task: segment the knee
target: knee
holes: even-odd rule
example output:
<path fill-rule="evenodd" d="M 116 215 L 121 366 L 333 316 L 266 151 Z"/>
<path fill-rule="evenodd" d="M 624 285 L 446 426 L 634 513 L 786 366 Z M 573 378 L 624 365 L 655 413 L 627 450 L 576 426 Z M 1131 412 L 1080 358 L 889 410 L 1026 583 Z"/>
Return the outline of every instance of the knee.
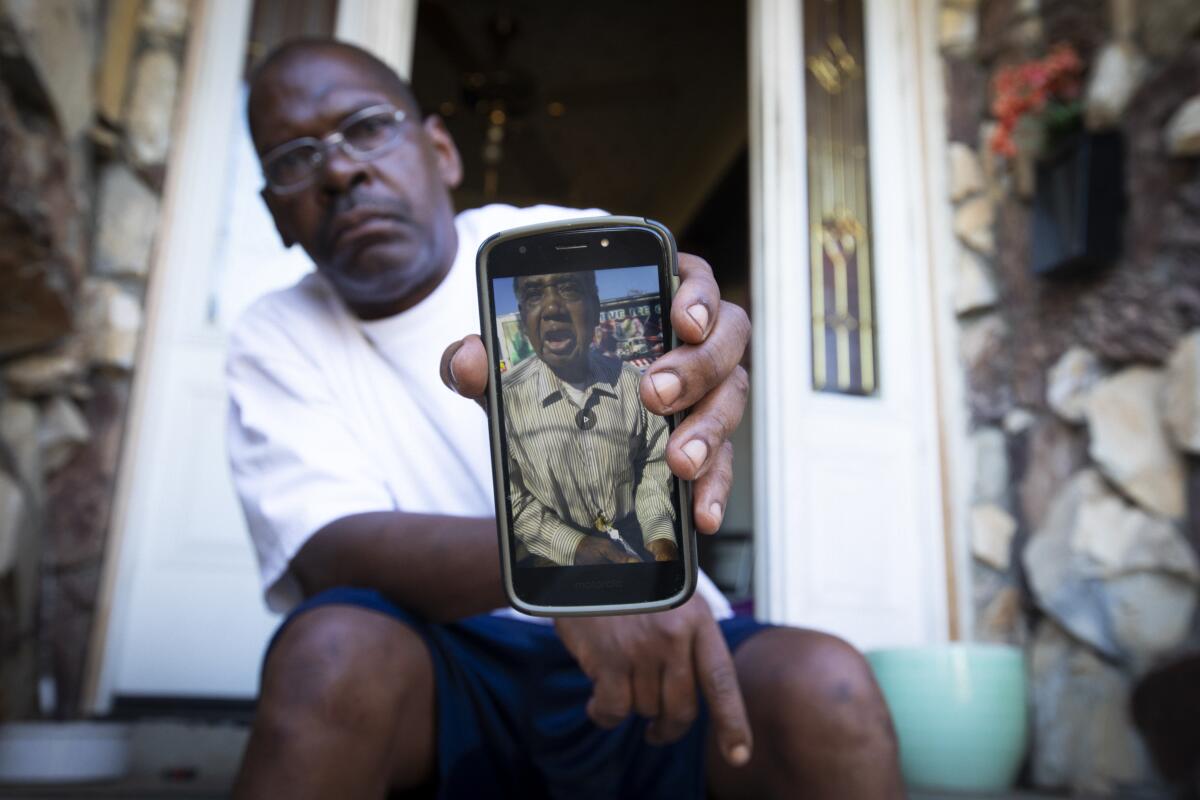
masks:
<path fill-rule="evenodd" d="M 284 630 L 266 662 L 257 717 L 260 722 L 274 722 L 285 726 L 309 722 L 332 728 L 384 734 L 394 725 L 405 705 L 425 699 L 432 694 L 432 670 L 425 644 L 413 630 L 387 617 L 348 606 L 329 606 L 313 610 L 296 618 Z"/>
<path fill-rule="evenodd" d="M 801 741 L 839 749 L 869 748 L 894 752 L 896 744 L 890 716 L 867 661 L 855 648 L 835 636 L 808 630 L 781 628 L 755 636 L 738 654 L 739 674 L 747 672 L 743 687 L 748 702 L 760 709 L 772 738 L 782 743 Z M 750 694 L 757 696 L 758 702 L 751 701 Z"/>

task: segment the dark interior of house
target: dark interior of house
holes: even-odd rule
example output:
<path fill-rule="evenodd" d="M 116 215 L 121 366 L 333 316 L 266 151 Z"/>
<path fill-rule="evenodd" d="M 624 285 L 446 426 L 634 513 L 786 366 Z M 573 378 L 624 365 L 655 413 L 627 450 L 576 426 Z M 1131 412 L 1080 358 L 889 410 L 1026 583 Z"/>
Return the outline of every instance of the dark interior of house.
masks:
<path fill-rule="evenodd" d="M 672 0 L 649 3 L 626 0 L 602 4 L 425 0 L 419 4 L 412 81 L 423 112 L 441 115 L 457 143 L 464 163 L 464 181 L 454 195 L 458 209 L 502 202 L 520 206 L 544 203 L 649 217 L 665 223 L 675 234 L 680 251 L 699 255 L 711 263 L 725 297 L 749 309 L 749 189 L 746 18 L 743 6 L 729 2 Z M 752 559 L 749 530 L 725 530 L 719 541 L 700 536 L 701 564 L 735 600 L 749 596 Z M 739 464 L 748 469 L 751 454 L 739 451 Z"/>
<path fill-rule="evenodd" d="M 662 221 L 676 234 L 681 250 L 701 255 L 714 264 L 724 291 L 747 300 L 748 220 L 746 27 L 744 8 L 728 2 L 619 2 L 596 4 L 425 0 L 419 6 L 412 81 L 423 110 L 443 116 L 464 159 L 464 182 L 454 196 L 460 209 L 496 202 L 518 205 L 546 203 L 646 216 Z"/>

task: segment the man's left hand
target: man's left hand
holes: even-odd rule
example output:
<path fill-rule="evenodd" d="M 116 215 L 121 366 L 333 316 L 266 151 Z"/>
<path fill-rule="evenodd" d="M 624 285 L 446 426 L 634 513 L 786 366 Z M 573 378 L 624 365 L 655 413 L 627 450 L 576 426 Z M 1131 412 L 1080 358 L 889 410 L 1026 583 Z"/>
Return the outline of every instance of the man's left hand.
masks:
<path fill-rule="evenodd" d="M 710 266 L 701 258 L 681 253 L 678 258 L 681 281 L 672 303 L 671 324 L 681 344 L 657 359 L 642 378 L 640 393 L 643 403 L 653 413 L 664 415 L 691 410 L 670 437 L 665 457 L 674 475 L 693 482 L 693 520 L 697 531 L 715 534 L 722 521 L 732 481 L 733 448 L 728 440 L 742 418 L 749 387 L 748 376 L 739 363 L 749 342 L 750 324 L 744 309 L 722 300 Z M 476 334 L 449 345 L 441 360 L 441 377 L 448 386 L 464 396 L 482 401 L 490 372 L 483 344 Z"/>
<path fill-rule="evenodd" d="M 658 539 L 650 542 L 645 545 L 646 549 L 650 554 L 654 560 L 660 562 L 677 560 L 679 556 L 677 547 L 673 540 L 662 539 Z"/>
<path fill-rule="evenodd" d="M 676 741 L 688 731 L 698 712 L 697 687 L 708 705 L 716 741 L 724 758 L 733 766 L 742 766 L 751 758 L 752 735 L 733 660 L 720 630 L 705 600 L 696 594 L 685 605 L 667 612 L 606 617 L 568 617 L 556 619 L 555 626 L 562 642 L 594 685 L 587 707 L 588 716 L 600 727 L 615 728 L 633 712 L 651 721 L 645 734 L 648 742 L 659 745 Z"/>

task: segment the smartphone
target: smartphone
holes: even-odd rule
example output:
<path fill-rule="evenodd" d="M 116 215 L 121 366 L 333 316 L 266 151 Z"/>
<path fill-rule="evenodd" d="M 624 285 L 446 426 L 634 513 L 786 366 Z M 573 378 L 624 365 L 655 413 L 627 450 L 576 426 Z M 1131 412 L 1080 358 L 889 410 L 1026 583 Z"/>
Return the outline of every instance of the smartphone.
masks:
<path fill-rule="evenodd" d="M 696 542 L 690 516 L 690 485 L 672 475 L 665 461 L 666 441 L 680 420 L 652 415 L 640 401 L 639 384 L 645 369 L 676 344 L 670 321 L 670 308 L 678 273 L 675 240 L 664 226 L 644 218 L 611 216 L 579 219 L 514 229 L 492 236 L 481 245 L 477 259 L 482 338 L 493 370 L 488 389 L 488 410 L 502 574 L 508 599 L 517 610 L 542 616 L 636 613 L 664 610 L 684 603 L 694 591 L 697 575 Z"/>

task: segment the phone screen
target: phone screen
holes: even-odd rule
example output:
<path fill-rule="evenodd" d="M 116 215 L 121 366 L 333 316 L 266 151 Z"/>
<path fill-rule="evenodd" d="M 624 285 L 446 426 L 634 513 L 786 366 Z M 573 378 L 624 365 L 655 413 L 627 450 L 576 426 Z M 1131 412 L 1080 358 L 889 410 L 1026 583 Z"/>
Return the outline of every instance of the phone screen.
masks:
<path fill-rule="evenodd" d="M 509 243 L 489 259 L 497 408 L 493 419 L 499 423 L 504 499 L 514 589 L 521 599 L 535 606 L 651 603 L 678 592 L 684 582 L 680 487 L 666 463 L 665 450 L 674 421 L 648 412 L 638 394 L 643 373 L 671 347 L 669 269 L 651 233 L 636 230 L 559 233 Z"/>

